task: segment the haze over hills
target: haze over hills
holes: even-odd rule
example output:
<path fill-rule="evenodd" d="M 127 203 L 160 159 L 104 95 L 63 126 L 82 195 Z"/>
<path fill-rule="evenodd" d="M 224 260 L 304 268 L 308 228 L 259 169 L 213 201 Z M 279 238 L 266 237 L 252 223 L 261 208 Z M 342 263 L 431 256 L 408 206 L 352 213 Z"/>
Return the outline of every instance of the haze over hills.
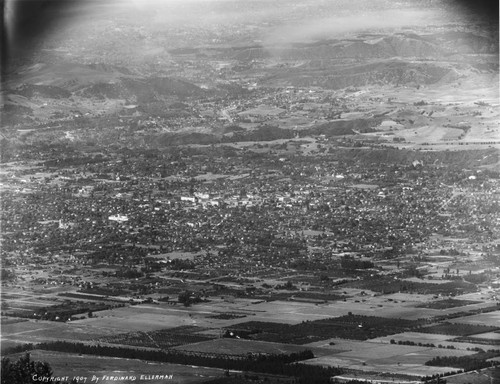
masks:
<path fill-rule="evenodd" d="M 498 78 L 498 36 L 494 33 L 495 25 L 475 20 L 475 24 L 466 24 L 471 19 L 452 10 L 454 5 L 443 2 L 425 3 L 402 2 L 396 7 L 390 2 L 379 2 L 376 6 L 358 2 L 284 2 L 288 6 L 251 1 L 245 4 L 222 1 L 206 2 L 191 1 L 181 4 L 177 2 L 144 4 L 136 2 L 123 2 L 74 6 L 60 9 L 61 20 L 25 54 L 15 56 L 17 64 L 6 77 L 2 93 L 4 125 L 35 124 L 69 120 L 83 114 L 94 116 L 117 113 L 128 105 L 136 105 L 144 111 L 166 107 L 178 101 L 212 98 L 218 112 L 229 123 L 236 121 L 228 109 L 227 97 L 259 94 L 255 87 L 297 87 L 301 88 L 318 87 L 327 90 L 340 90 L 355 87 L 384 86 L 426 88 L 449 86 L 453 87 L 467 79 L 480 82 L 482 78 L 492 85 Z M 494 100 L 497 96 L 497 90 L 492 86 L 487 92 Z M 213 121 L 206 124 L 216 133 Z"/>

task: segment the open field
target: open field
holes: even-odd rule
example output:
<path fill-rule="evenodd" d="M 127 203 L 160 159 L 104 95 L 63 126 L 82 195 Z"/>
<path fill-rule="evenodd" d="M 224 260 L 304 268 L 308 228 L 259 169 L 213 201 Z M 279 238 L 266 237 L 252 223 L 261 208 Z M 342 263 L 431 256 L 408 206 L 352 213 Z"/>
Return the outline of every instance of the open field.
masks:
<path fill-rule="evenodd" d="M 394 132 L 394 137 L 398 137 L 403 138 L 408 142 L 420 143 L 429 142 L 436 142 L 446 140 L 457 140 L 463 132 L 462 130 L 454 128 L 448 128 L 436 126 L 426 126 L 422 127 L 400 130 Z"/>
<path fill-rule="evenodd" d="M 500 309 L 499 311 L 477 314 L 478 315 L 466 316 L 457 318 L 450 320 L 450 322 L 457 323 L 471 324 L 488 325 L 495 327 L 498 327 L 500 323 Z"/>
<path fill-rule="evenodd" d="M 335 339 L 336 344 L 334 348 L 350 348 L 345 352 L 341 352 L 330 356 L 326 356 L 313 359 L 307 361 L 308 364 L 316 364 L 332 366 L 342 366 L 347 368 L 365 371 L 370 371 L 387 372 L 413 375 L 418 376 L 448 372 L 457 369 L 446 367 L 433 367 L 425 366 L 424 363 L 436 356 L 463 356 L 473 354 L 474 352 L 410 346 L 405 346 L 376 343 L 371 341 L 363 342 L 348 341 L 344 344 L 341 340 Z M 320 343 L 314 343 L 315 346 Z"/>
<path fill-rule="evenodd" d="M 425 343 L 431 343 L 436 345 L 444 341 L 449 340 L 453 338 L 453 336 L 437 334 L 430 334 L 415 332 L 404 332 L 396 334 L 387 336 L 385 336 L 370 340 L 376 342 L 385 342 L 389 343 L 391 340 L 400 341 L 409 341 Z"/>
<path fill-rule="evenodd" d="M 189 384 L 202 383 L 210 379 L 223 376 L 223 371 L 219 369 L 152 362 L 131 359 L 113 358 L 71 354 L 48 351 L 35 350 L 30 352 L 32 360 L 39 360 L 48 362 L 52 368 L 54 372 L 53 376 L 70 376 L 70 381 L 74 376 L 87 377 L 87 383 L 91 383 L 92 376 L 99 377 L 99 383 L 105 383 L 118 382 L 122 383 L 127 381 L 104 380 L 103 376 L 136 376 L 135 383 L 148 383 L 153 384 L 176 383 Z M 173 375 L 172 379 L 164 380 L 147 379 L 151 375 Z M 16 360 L 21 354 L 9 356 L 12 360 Z M 145 377 L 141 381 L 141 374 Z"/>
<path fill-rule="evenodd" d="M 168 253 L 165 253 L 152 256 L 153 257 L 157 259 L 174 259 L 189 260 L 193 260 L 198 256 L 202 254 L 200 253 L 186 252 L 172 252 Z"/>
<path fill-rule="evenodd" d="M 487 332 L 487 333 L 471 335 L 470 337 L 475 338 L 485 339 L 494 340 L 500 340 L 500 332 L 498 331 L 494 332 Z"/>
<path fill-rule="evenodd" d="M 149 331 L 186 325 L 196 325 L 196 321 L 187 314 L 192 313 L 199 314 L 200 312 L 198 307 L 186 309 L 180 307 L 170 306 L 160 306 L 138 305 L 128 307 L 98 312 L 96 317 L 75 321 L 76 324 L 89 325 L 96 327 L 113 328 L 120 332 L 133 331 Z"/>
<path fill-rule="evenodd" d="M 267 303 L 265 302 L 252 306 L 252 309 L 263 311 L 265 315 L 257 311 L 255 320 L 266 319 L 266 321 L 277 321 L 280 317 L 284 318 L 286 323 L 299 323 L 304 320 L 318 320 L 324 318 L 347 315 L 350 312 L 357 314 L 370 315 L 377 313 L 378 316 L 391 317 L 395 316 L 403 318 L 418 318 L 417 313 L 421 316 L 423 311 L 411 307 L 406 308 L 397 303 L 392 303 L 381 297 L 371 297 L 367 298 L 359 297 L 333 303 L 320 305 L 305 303 L 300 303 L 285 301 L 275 301 Z"/>
<path fill-rule="evenodd" d="M 1 299 L 5 306 L 3 310 L 11 312 L 15 312 L 19 311 L 28 313 L 32 311 L 34 312 L 43 307 L 48 307 L 54 305 L 61 304 L 61 301 L 48 292 L 43 294 L 37 294 L 29 292 L 12 291 L 14 292 L 4 292 L 1 297 Z"/>
<path fill-rule="evenodd" d="M 58 323 L 46 321 L 30 321 L 22 321 L 14 323 L 6 324 L 2 324 L 2 336 L 10 336 L 33 332 L 43 332 L 44 330 L 63 327 L 67 324 Z"/>
<path fill-rule="evenodd" d="M 313 320 L 342 315 L 344 311 L 342 309 L 338 311 L 333 306 L 327 305 L 318 305 L 307 303 L 283 301 L 275 301 L 271 302 L 262 302 L 251 306 L 251 309 L 255 311 L 255 315 L 251 320 L 260 321 L 271 321 L 282 322 L 290 324 L 296 324 L 307 319 L 308 320 Z"/>
<path fill-rule="evenodd" d="M 73 341 L 84 341 L 91 340 L 116 333 L 116 330 L 112 328 L 96 327 L 81 324 L 56 322 L 44 321 L 37 321 L 31 320 L 12 324 L 2 325 L 2 344 L 7 341 L 13 342 L 34 343 L 44 341 L 66 340 Z"/>
<path fill-rule="evenodd" d="M 212 352 L 234 355 L 246 355 L 247 353 L 280 354 L 286 354 L 300 352 L 307 349 L 311 349 L 315 356 L 324 356 L 332 354 L 332 350 L 322 348 L 309 348 L 304 346 L 298 345 L 247 340 L 241 339 L 221 338 L 210 341 L 175 347 L 174 349 L 197 352 L 214 353 Z"/>
<path fill-rule="evenodd" d="M 23 342 L 52 341 L 57 339 L 81 341 L 105 338 L 114 335 L 140 331 L 145 332 L 184 326 L 197 326 L 209 330 L 207 334 L 216 334 L 209 329 L 227 328 L 249 321 L 275 322 L 294 325 L 306 321 L 311 321 L 343 316 L 349 313 L 371 316 L 375 315 L 390 318 L 417 319 L 424 316 L 428 317 L 466 309 L 481 305 L 477 304 L 443 310 L 413 307 L 415 303 L 430 300 L 430 296 L 420 295 L 413 297 L 407 294 L 395 294 L 386 296 L 374 297 L 359 296 L 359 300 L 351 298 L 347 302 L 341 301 L 329 304 L 320 304 L 286 301 L 267 302 L 244 299 L 237 299 L 232 302 L 217 300 L 207 303 L 202 303 L 188 308 L 177 305 L 173 306 L 164 304 L 152 305 L 145 304 L 95 312 L 93 317 L 69 322 L 27 321 L 11 324 L 4 324 L 3 328 L 2 341 Z M 489 320 L 491 326 L 497 318 L 488 313 L 480 315 L 473 323 L 479 324 Z M 237 316 L 221 317 L 216 314 L 233 312 L 248 315 L 245 317 Z M 464 322 L 470 321 L 476 317 L 470 316 L 453 320 L 453 322 Z M 348 290 L 349 295 L 359 295 L 358 290 Z"/>
<path fill-rule="evenodd" d="M 445 309 L 459 307 L 469 306 L 473 304 L 481 304 L 483 303 L 477 301 L 459 300 L 453 299 L 449 298 L 451 299 L 440 300 L 427 303 L 424 303 L 417 306 L 419 308 Z"/>
<path fill-rule="evenodd" d="M 202 303 L 189 307 L 185 307 L 178 305 L 171 306 L 166 304 L 150 305 L 145 304 L 97 312 L 93 318 L 80 320 L 72 323 L 91 325 L 95 327 L 113 328 L 121 332 L 134 331 L 148 331 L 190 325 L 194 325 L 202 327 L 214 327 L 225 326 L 246 321 L 245 317 L 226 319 L 213 318 L 213 316 L 222 313 L 235 312 L 243 314 L 247 313 L 253 318 L 266 319 L 276 317 L 275 321 L 280 321 L 288 316 L 282 313 L 275 313 L 265 311 L 273 308 L 273 303 L 252 304 L 255 300 L 238 299 L 231 301 L 215 300 L 209 303 Z M 307 313 L 305 308 L 315 305 L 300 303 L 304 311 L 304 318 Z M 300 322 L 294 318 L 293 323 Z M 325 314 L 320 318 L 329 316 Z"/>
<path fill-rule="evenodd" d="M 453 346 L 456 349 L 463 350 L 480 348 L 486 350 L 491 348 L 495 349 L 495 347 L 473 342 L 474 339 L 470 337 L 467 342 L 460 341 L 453 336 L 436 334 L 430 334 L 415 332 L 403 332 L 403 333 L 381 337 L 370 340 L 374 342 L 390 343 L 391 339 L 395 341 L 395 343 L 408 341 L 413 342 L 416 344 L 420 343 L 425 344 L 433 344 L 437 346 L 441 345 L 443 347 Z"/>
<path fill-rule="evenodd" d="M 100 339 L 101 342 L 141 347 L 160 348 L 169 348 L 175 346 L 207 341 L 219 336 L 218 335 L 202 333 L 206 329 L 190 326 L 183 327 L 178 327 L 155 331 L 147 332 L 134 332 L 115 335 Z"/>
<path fill-rule="evenodd" d="M 482 324 L 460 323 L 443 322 L 422 328 L 418 331 L 424 333 L 441 334 L 453 336 L 468 336 L 476 334 L 496 331 L 499 329 L 498 326 L 490 326 Z"/>
<path fill-rule="evenodd" d="M 489 384 L 496 383 L 500 382 L 500 367 L 496 367 L 494 368 L 484 369 L 477 371 L 469 372 L 457 375 L 447 377 L 446 380 L 448 384 L 467 384 L 471 383 L 478 384 Z"/>
<path fill-rule="evenodd" d="M 272 115 L 272 116 L 281 114 L 285 112 L 285 110 L 280 108 L 270 107 L 265 105 L 261 105 L 259 106 L 239 113 L 239 115 L 244 116 L 252 115 L 257 116 L 265 116 Z"/>
<path fill-rule="evenodd" d="M 397 293 L 392 295 L 374 296 L 370 291 L 366 291 L 366 296 L 351 297 L 343 301 L 338 301 L 334 303 L 320 304 L 291 302 L 289 301 L 282 301 L 264 302 L 249 306 L 256 313 L 252 320 L 273 321 L 281 321 L 292 324 L 307 320 L 318 320 L 322 318 L 341 316 L 346 315 L 350 312 L 357 314 L 370 316 L 373 315 L 391 318 L 400 318 L 413 320 L 455 313 L 471 309 L 488 306 L 484 303 L 467 305 L 469 306 L 448 308 L 443 310 L 430 308 L 416 308 L 414 304 L 427 300 L 431 302 L 433 295 L 417 295 Z"/>

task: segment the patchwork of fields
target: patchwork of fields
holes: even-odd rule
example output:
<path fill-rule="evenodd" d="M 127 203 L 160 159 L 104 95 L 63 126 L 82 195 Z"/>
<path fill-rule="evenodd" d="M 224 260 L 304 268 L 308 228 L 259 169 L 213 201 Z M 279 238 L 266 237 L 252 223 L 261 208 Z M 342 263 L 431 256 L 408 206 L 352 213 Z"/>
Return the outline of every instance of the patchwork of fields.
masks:
<path fill-rule="evenodd" d="M 407 375 L 418 377 L 448 373 L 457 368 L 425 365 L 431 358 L 447 356 L 473 356 L 476 350 L 495 348 L 484 344 L 485 339 L 496 345 L 499 339 L 500 310 L 452 318 L 447 322 L 428 324 L 421 317 L 432 317 L 431 313 L 440 315 L 480 309 L 474 301 L 455 302 L 442 309 L 427 308 L 438 304 L 417 306 L 421 301 L 408 295 L 395 294 L 390 296 L 374 297 L 370 303 L 354 300 L 323 304 L 285 301 L 265 302 L 245 299 L 221 300 L 188 307 L 163 304 L 143 304 L 116 308 L 95 312 L 92 316 L 65 323 L 39 320 L 15 319 L 5 320 L 2 326 L 2 346 L 4 350 L 16 345 L 61 340 L 148 349 L 170 349 L 197 354 L 246 356 L 250 354 L 288 354 L 310 349 L 315 357 L 302 363 L 312 365 L 341 367 L 360 372 L 387 372 L 394 375 Z M 182 367 L 114 359 L 84 356 L 65 357 L 64 364 L 56 352 L 43 352 L 44 358 L 53 364 L 54 372 L 59 375 L 72 375 L 85 370 L 103 376 L 112 368 L 113 373 L 128 372 L 172 372 L 180 383 L 198 383 L 209 377 L 221 376 L 220 370 L 204 368 L 195 370 Z M 340 338 L 335 323 L 343 324 L 343 333 L 354 320 L 352 331 L 378 321 L 376 316 L 383 316 L 380 324 L 395 325 L 385 335 L 358 341 Z M 318 336 L 309 342 L 294 344 L 294 340 L 299 340 L 301 329 Z M 250 339 L 238 338 L 238 332 L 250 330 Z M 228 330 L 234 330 L 236 338 L 229 337 Z M 42 352 L 32 351 L 33 357 L 41 356 Z M 401 332 L 400 325 L 412 329 Z M 295 335 L 288 341 L 287 331 Z M 426 296 L 419 299 L 431 300 Z"/>

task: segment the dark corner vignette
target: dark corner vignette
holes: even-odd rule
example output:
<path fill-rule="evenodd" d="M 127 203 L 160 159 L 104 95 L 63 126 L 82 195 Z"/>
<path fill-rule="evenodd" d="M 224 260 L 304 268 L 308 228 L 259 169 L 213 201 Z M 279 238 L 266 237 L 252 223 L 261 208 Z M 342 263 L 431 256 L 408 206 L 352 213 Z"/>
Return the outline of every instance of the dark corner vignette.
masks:
<path fill-rule="evenodd" d="M 2 27 L 1 46 L 1 63 L 2 81 L 6 80 L 13 71 L 31 57 L 39 44 L 50 34 L 52 29 L 56 28 L 69 11 L 75 8 L 80 4 L 89 2 L 84 0 L 1 0 L 0 7 Z"/>

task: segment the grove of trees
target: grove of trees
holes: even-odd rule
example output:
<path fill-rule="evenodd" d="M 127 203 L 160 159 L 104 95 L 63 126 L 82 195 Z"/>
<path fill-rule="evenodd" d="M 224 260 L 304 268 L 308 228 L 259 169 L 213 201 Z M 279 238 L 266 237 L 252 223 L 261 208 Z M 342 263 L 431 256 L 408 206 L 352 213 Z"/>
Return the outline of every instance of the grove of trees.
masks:
<path fill-rule="evenodd" d="M 21 357 L 15 362 L 6 357 L 2 358 L 1 363 L 1 384 L 25 384 L 36 383 L 37 381 L 33 380 L 33 376 L 42 377 L 51 377 L 53 372 L 49 364 L 45 362 L 35 361 L 31 360 L 30 354 L 28 353 Z"/>

